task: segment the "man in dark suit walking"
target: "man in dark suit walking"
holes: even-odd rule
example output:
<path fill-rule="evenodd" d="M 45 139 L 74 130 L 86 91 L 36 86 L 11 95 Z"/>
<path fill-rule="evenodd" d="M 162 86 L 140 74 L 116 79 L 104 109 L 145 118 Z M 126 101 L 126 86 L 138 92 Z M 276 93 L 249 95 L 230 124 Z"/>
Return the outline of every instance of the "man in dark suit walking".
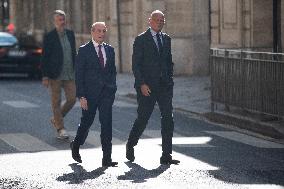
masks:
<path fill-rule="evenodd" d="M 135 80 L 134 86 L 136 90 L 137 94 L 138 109 L 137 110 L 138 116 L 134 123 L 126 145 L 126 158 L 130 161 L 134 161 L 135 158 L 134 153 L 134 146 L 137 145 L 138 141 L 144 130 L 153 111 L 156 102 L 158 103 L 161 114 L 162 153 L 160 160 L 160 164 L 178 164 L 180 161 L 172 159 L 172 139 L 174 127 L 172 107 L 173 87 L 173 66 L 171 50 L 171 38 L 166 34 L 161 32 L 165 22 L 164 15 L 161 11 L 157 10 L 152 12 L 149 21 L 150 28 L 148 30 L 136 37 L 133 47 L 132 64 L 132 69 L 134 74 Z"/>
<path fill-rule="evenodd" d="M 74 32 L 65 28 L 66 21 L 65 18 L 65 13 L 61 10 L 55 10 L 53 16 L 55 28 L 44 36 L 43 46 L 42 69 L 43 78 L 42 79 L 42 84 L 47 87 L 48 87 L 50 91 L 53 116 L 50 120 L 52 124 L 57 130 L 57 137 L 61 139 L 65 139 L 69 137 L 66 132 L 64 127 L 64 123 L 63 119 L 70 110 L 74 105 L 76 101 L 75 84 L 74 64 L 76 53 L 75 39 Z M 62 87 L 64 91 L 66 99 L 65 103 L 61 106 L 61 91 Z"/>
<path fill-rule="evenodd" d="M 102 165 L 107 167 L 112 166 L 116 166 L 118 162 L 113 162 L 111 158 L 112 148 L 112 107 L 115 97 L 115 93 L 117 89 L 116 82 L 116 78 L 115 55 L 114 48 L 104 42 L 105 35 L 107 31 L 106 26 L 104 22 L 96 22 L 91 27 L 92 40 L 86 44 L 80 47 L 76 59 L 75 67 L 76 95 L 80 100 L 82 111 L 81 123 L 79 125 L 75 139 L 71 142 L 70 146 L 72 151 L 72 156 L 74 160 L 80 163 L 82 162 L 79 152 L 79 147 L 84 144 L 90 128 L 94 120 L 97 108 L 99 112 L 99 120 L 101 124 L 101 141 L 103 154 Z"/>

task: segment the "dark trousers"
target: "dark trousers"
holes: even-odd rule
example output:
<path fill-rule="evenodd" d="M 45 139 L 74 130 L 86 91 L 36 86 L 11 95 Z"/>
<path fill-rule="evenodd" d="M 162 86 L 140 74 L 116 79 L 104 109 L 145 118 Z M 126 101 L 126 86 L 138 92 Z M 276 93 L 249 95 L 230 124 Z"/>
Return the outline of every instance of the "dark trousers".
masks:
<path fill-rule="evenodd" d="M 115 95 L 116 94 L 106 94 L 105 90 L 103 90 L 103 91 L 98 99 L 87 99 L 88 103 L 88 110 L 82 110 L 82 113 L 81 122 L 79 125 L 76 136 L 74 140 L 74 145 L 83 145 L 88 135 L 89 130 L 94 120 L 96 114 L 97 108 L 99 112 L 99 120 L 101 124 L 101 136 L 100 134 L 103 154 L 103 159 L 107 160 L 111 159 L 112 145 L 112 106 L 114 101 Z"/>
<path fill-rule="evenodd" d="M 134 123 L 128 139 L 128 145 L 131 147 L 137 145 L 138 141 L 142 134 L 145 129 L 149 119 L 153 111 L 154 107 L 157 101 L 161 114 L 161 125 L 162 143 L 162 147 L 163 155 L 167 156 L 172 153 L 172 139 L 174 127 L 173 115 L 172 111 L 173 109 L 172 104 L 173 90 L 173 86 L 169 86 L 165 84 L 162 84 L 157 87 L 152 89 L 150 96 L 143 96 L 140 89 L 136 89 L 137 93 L 138 108 L 137 110 L 138 116 Z"/>

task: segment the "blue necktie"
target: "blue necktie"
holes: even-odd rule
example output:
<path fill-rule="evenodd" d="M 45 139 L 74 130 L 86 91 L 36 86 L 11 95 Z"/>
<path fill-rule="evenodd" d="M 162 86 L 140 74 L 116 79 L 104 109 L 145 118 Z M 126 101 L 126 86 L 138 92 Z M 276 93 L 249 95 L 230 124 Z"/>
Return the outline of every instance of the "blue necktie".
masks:
<path fill-rule="evenodd" d="M 158 45 L 160 56 L 162 53 L 163 49 L 161 39 L 159 33 L 156 34 Z"/>

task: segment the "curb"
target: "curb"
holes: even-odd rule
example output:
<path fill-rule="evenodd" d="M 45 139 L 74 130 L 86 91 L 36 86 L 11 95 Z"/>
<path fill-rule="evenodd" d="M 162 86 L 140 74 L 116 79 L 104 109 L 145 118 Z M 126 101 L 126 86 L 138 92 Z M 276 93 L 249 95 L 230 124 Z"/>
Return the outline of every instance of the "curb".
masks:
<path fill-rule="evenodd" d="M 239 128 L 254 132 L 262 135 L 276 139 L 284 139 L 284 134 L 280 132 L 276 129 L 273 127 L 268 125 L 248 118 L 238 116 L 231 114 L 227 114 L 218 112 L 210 112 L 204 114 L 204 117 L 213 122 L 224 124 L 227 124 L 235 126 Z"/>
<path fill-rule="evenodd" d="M 281 140 L 277 142 L 283 143 L 281 142 L 284 138 L 284 133 L 279 132 L 279 131 L 269 124 L 254 120 L 244 116 L 241 116 L 228 113 L 218 112 L 213 112 L 201 113 L 188 110 L 178 107 L 173 107 L 174 111 L 181 112 L 186 114 L 190 114 L 205 118 L 206 119 L 214 123 L 220 124 L 231 125 L 237 127 L 237 128 L 246 130 L 258 134 L 274 139 L 279 140 Z M 136 104 L 136 95 L 131 93 L 132 94 L 122 95 L 118 95 L 118 99 L 127 101 Z"/>

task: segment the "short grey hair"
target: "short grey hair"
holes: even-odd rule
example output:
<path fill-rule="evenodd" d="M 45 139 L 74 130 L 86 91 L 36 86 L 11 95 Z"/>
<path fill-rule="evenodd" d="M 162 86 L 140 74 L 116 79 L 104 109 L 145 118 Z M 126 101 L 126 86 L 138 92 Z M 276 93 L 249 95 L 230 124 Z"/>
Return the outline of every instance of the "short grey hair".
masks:
<path fill-rule="evenodd" d="M 158 14 L 162 15 L 164 18 L 164 13 L 163 12 L 159 10 L 156 10 L 152 12 L 151 15 L 151 19 L 154 15 Z"/>
<path fill-rule="evenodd" d="M 107 28 L 105 22 L 96 22 L 94 23 L 93 23 L 91 27 L 91 31 L 93 31 L 96 25 L 103 25 Z M 107 30 L 108 29 L 106 29 L 106 30 Z"/>
<path fill-rule="evenodd" d="M 62 16 L 66 17 L 66 15 L 64 11 L 62 10 L 55 10 L 53 13 L 54 18 L 56 16 Z"/>

